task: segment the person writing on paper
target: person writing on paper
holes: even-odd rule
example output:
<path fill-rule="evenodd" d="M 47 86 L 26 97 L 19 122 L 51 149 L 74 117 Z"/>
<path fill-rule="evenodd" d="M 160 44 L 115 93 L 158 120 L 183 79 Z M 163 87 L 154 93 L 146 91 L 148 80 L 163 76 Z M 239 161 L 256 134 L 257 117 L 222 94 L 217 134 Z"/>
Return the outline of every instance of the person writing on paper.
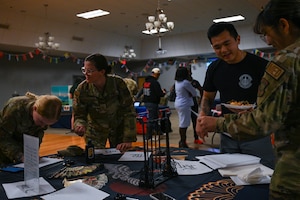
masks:
<path fill-rule="evenodd" d="M 41 144 L 44 135 L 44 131 L 51 125 L 58 121 L 60 117 L 61 112 L 62 104 L 61 100 L 56 96 L 52 95 L 42 95 L 38 96 L 34 94 L 28 92 L 23 96 L 19 96 L 10 98 L 1 111 L 0 116 L 0 165 L 5 165 L 14 163 L 23 162 L 23 134 L 26 134 L 40 138 L 39 139 L 39 143 Z"/>
<path fill-rule="evenodd" d="M 246 101 L 250 103 L 255 103 L 257 98 L 258 87 L 265 70 L 268 61 L 262 58 L 242 50 L 239 48 L 240 38 L 235 27 L 231 23 L 223 22 L 212 24 L 208 30 L 207 35 L 213 49 L 218 57 L 218 59 L 210 64 L 207 70 L 203 87 L 204 92 L 201 103 L 201 108 L 199 114 L 201 116 L 211 115 L 211 110 L 217 91 L 220 95 L 220 103 L 227 103 L 232 100 L 239 101 Z M 262 163 L 273 169 L 275 162 L 275 157 L 270 136 L 248 140 L 240 140 L 229 137 L 225 133 L 220 135 L 220 153 L 241 153 L 253 155 L 261 158 Z M 221 109 L 222 115 L 234 112 L 222 105 Z M 242 110 L 235 110 L 236 112 L 240 112 Z"/>
<path fill-rule="evenodd" d="M 300 119 L 299 115 L 300 105 L 300 39 L 300 0 L 271 0 L 259 14 L 254 27 L 254 32 L 262 35 L 267 44 L 271 45 L 278 50 L 274 58 L 268 64 L 260 85 L 257 101 L 257 108 L 252 111 L 241 114 L 229 114 L 219 118 L 204 116 L 198 117 L 197 132 L 201 138 L 206 137 L 210 131 L 226 132 L 230 134 L 232 138 L 241 140 L 244 139 L 264 137 L 269 134 L 274 133 L 276 151 L 278 156 L 273 175 L 272 176 L 270 186 L 270 199 L 280 199 L 289 200 L 300 199 L 300 173 L 299 169 L 300 163 Z"/>
<path fill-rule="evenodd" d="M 86 57 L 82 71 L 86 78 L 83 82 L 79 84 L 74 94 L 73 102 L 74 118 L 74 132 L 80 136 L 84 136 L 86 142 L 92 139 L 95 148 L 105 148 L 108 139 L 111 148 L 116 148 L 121 151 L 124 151 L 131 147 L 132 143 L 136 141 L 136 114 L 133 105 L 133 100 L 126 84 L 121 77 L 110 74 L 111 70 L 111 67 L 104 56 L 100 54 L 93 54 Z"/>

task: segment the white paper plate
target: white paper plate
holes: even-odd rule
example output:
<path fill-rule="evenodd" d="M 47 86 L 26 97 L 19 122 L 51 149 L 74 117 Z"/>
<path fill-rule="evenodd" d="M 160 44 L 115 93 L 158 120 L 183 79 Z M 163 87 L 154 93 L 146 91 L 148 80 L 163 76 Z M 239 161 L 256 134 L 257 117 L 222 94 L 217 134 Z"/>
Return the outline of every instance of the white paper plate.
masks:
<path fill-rule="evenodd" d="M 248 109 L 256 107 L 255 106 L 255 104 L 243 105 L 235 105 L 222 103 L 222 105 L 223 105 L 227 108 L 232 109 L 247 110 Z"/>

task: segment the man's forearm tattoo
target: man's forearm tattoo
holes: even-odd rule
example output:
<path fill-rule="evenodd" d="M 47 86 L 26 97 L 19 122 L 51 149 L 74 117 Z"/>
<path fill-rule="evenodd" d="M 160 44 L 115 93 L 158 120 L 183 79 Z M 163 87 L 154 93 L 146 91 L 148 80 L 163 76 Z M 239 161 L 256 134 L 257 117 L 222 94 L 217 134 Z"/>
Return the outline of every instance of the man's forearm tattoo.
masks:
<path fill-rule="evenodd" d="M 201 111 L 207 115 L 211 114 L 210 113 L 210 108 L 211 110 L 210 106 L 210 102 L 209 99 L 203 99 L 201 105 Z"/>

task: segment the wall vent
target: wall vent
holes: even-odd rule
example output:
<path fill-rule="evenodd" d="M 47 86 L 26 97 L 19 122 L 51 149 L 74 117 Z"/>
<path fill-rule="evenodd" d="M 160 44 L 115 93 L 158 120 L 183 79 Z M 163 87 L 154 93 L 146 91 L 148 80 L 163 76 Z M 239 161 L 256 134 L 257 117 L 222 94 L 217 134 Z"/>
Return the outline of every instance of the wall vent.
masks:
<path fill-rule="evenodd" d="M 9 25 L 7 24 L 1 24 L 0 22 L 0 28 L 3 29 L 9 29 Z"/>
<path fill-rule="evenodd" d="M 73 36 L 72 35 L 72 40 L 78 41 L 82 41 L 81 42 L 85 39 L 83 37 Z"/>

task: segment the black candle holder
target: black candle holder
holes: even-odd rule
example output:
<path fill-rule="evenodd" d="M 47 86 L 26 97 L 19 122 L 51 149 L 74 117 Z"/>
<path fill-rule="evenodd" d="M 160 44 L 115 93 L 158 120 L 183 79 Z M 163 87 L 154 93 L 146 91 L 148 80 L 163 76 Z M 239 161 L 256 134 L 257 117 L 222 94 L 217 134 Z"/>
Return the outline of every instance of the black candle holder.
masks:
<path fill-rule="evenodd" d="M 160 184 L 178 175 L 176 169 L 175 164 L 170 154 L 169 133 L 170 130 L 167 128 L 164 130 L 167 131 L 163 134 L 161 130 L 161 122 L 163 121 L 168 128 L 170 124 L 169 117 L 171 113 L 168 108 L 160 110 L 161 115 L 158 119 L 152 120 L 148 120 L 147 123 L 153 124 L 155 128 L 151 135 L 146 134 L 145 127 L 145 122 L 142 117 L 137 117 L 138 122 L 142 125 L 143 133 L 143 139 L 144 161 L 144 165 L 140 172 L 140 182 L 139 187 L 154 188 Z M 165 133 L 166 148 L 161 148 L 161 140 Z"/>

